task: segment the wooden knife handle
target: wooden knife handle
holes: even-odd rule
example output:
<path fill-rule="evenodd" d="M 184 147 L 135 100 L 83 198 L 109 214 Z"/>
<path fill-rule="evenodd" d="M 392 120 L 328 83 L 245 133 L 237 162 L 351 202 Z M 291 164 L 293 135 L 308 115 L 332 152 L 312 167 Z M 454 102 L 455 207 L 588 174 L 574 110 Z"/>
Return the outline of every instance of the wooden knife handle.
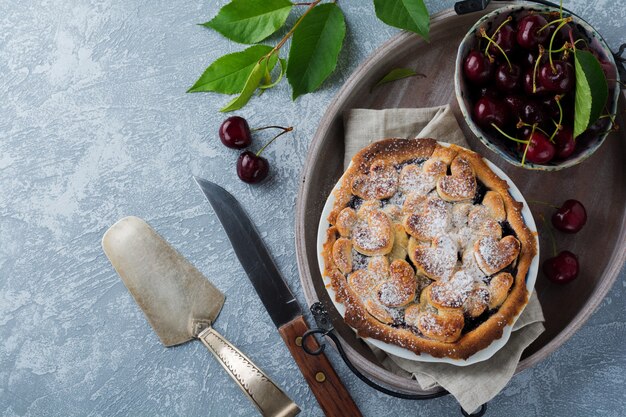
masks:
<path fill-rule="evenodd" d="M 327 417 L 363 417 L 354 401 L 327 358 L 323 353 L 315 356 L 307 354 L 302 347 L 302 336 L 309 328 L 303 317 L 299 316 L 278 329 L 280 333 L 317 400 L 322 410 Z M 320 346 L 314 338 L 309 338 L 306 346 L 316 349 Z"/>

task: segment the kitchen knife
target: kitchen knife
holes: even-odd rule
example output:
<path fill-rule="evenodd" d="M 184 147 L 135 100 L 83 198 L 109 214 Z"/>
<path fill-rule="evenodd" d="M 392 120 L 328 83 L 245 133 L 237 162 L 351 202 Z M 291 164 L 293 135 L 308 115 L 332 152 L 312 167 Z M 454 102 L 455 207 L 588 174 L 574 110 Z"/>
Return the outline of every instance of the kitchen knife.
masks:
<path fill-rule="evenodd" d="M 117 222 L 104 234 L 102 245 L 105 253 L 127 288 L 146 316 L 151 326 L 166 347 L 178 345 L 195 338 L 200 339 L 264 416 L 279 417 L 289 417 L 297 415 L 300 410 L 255 364 L 211 327 L 220 312 L 225 300 L 224 295 L 205 278 L 198 270 L 173 248 L 144 221 L 136 217 L 126 217 Z"/>
<path fill-rule="evenodd" d="M 228 192 L 214 183 L 195 177 L 194 178 L 209 202 L 223 226 L 237 256 L 265 307 L 315 396 L 323 412 L 329 417 L 358 417 L 362 416 L 354 401 L 323 353 L 317 356 L 308 355 L 302 347 L 302 336 L 309 328 L 303 317 L 300 307 L 281 275 L 254 225 L 236 199 Z M 311 346 L 312 350 L 318 349 L 317 345 Z M 315 344 L 314 338 L 308 338 Z"/>

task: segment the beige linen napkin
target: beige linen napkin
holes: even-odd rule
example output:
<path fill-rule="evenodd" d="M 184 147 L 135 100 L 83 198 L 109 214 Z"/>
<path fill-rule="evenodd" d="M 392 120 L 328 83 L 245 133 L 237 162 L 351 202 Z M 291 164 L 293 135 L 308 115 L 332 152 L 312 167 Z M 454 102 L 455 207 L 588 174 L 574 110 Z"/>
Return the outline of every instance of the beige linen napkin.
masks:
<path fill-rule="evenodd" d="M 542 309 L 534 291 L 528 304 L 513 327 L 513 331 L 507 344 L 488 360 L 464 367 L 460 367 L 443 363 L 431 363 L 412 361 L 387 354 L 368 343 L 385 368 L 396 374 L 408 377 L 412 375 L 424 390 L 440 385 L 454 396 L 466 412 L 472 412 L 491 399 L 501 391 L 512 377 L 524 349 L 544 331 Z M 395 137 L 406 138 L 425 137 L 469 147 L 449 106 L 429 108 L 387 109 L 383 110 L 353 109 L 344 114 L 345 142 L 344 169 L 348 166 L 354 154 L 371 143 L 384 138 Z"/>

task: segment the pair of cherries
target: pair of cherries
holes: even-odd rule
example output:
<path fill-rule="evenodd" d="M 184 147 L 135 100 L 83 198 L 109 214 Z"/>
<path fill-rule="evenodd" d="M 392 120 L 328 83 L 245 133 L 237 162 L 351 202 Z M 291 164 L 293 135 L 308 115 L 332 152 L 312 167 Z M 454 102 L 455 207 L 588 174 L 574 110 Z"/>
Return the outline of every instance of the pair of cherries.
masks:
<path fill-rule="evenodd" d="M 570 251 L 564 250 L 543 262 L 543 271 L 547 278 L 553 282 L 560 284 L 564 284 L 573 280 L 578 276 L 579 270 L 579 264 L 577 256 Z M 587 219 L 586 211 L 582 203 L 573 199 L 571 199 L 564 202 L 562 206 L 553 214 L 551 220 L 554 227 L 561 232 L 572 234 L 580 231 L 585 224 Z"/>
<path fill-rule="evenodd" d="M 258 183 L 264 180 L 267 176 L 269 172 L 269 161 L 261 155 L 265 148 L 277 138 L 282 135 L 293 130 L 293 127 L 271 126 L 267 126 L 251 130 L 246 119 L 239 116 L 234 116 L 226 119 L 221 125 L 219 129 L 219 136 L 222 143 L 229 148 L 238 149 L 242 149 L 248 147 L 252 142 L 252 131 L 257 131 L 271 128 L 282 129 L 282 132 L 277 135 L 261 148 L 258 152 L 246 151 L 242 152 L 238 158 L 237 163 L 237 174 L 240 179 L 247 183 Z"/>

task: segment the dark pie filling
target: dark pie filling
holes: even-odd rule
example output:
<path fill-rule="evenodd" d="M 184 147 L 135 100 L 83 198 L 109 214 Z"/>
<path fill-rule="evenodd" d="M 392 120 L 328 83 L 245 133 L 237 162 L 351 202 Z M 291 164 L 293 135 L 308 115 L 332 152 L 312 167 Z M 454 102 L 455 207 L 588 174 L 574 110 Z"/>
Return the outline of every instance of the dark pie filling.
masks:
<path fill-rule="evenodd" d="M 415 165 L 419 165 L 423 164 L 426 160 L 427 159 L 419 158 L 414 158 L 395 165 L 394 166 L 399 173 L 405 166 L 415 164 Z"/>
<path fill-rule="evenodd" d="M 474 205 L 481 204 L 484 198 L 484 197 L 488 190 L 487 188 L 481 181 L 477 180 L 477 188 L 472 202 Z"/>
<path fill-rule="evenodd" d="M 360 207 L 364 200 L 359 197 L 354 195 L 353 194 L 347 206 L 355 210 L 356 211 Z"/>
<path fill-rule="evenodd" d="M 493 309 L 491 310 L 487 310 L 478 316 L 473 318 L 467 315 L 465 317 L 465 324 L 463 329 L 462 334 L 468 333 L 475 329 L 490 318 L 498 309 Z"/>
<path fill-rule="evenodd" d="M 511 235 L 517 238 L 517 236 L 515 232 L 508 221 L 504 221 L 499 223 L 502 229 L 502 237 L 505 237 Z"/>

